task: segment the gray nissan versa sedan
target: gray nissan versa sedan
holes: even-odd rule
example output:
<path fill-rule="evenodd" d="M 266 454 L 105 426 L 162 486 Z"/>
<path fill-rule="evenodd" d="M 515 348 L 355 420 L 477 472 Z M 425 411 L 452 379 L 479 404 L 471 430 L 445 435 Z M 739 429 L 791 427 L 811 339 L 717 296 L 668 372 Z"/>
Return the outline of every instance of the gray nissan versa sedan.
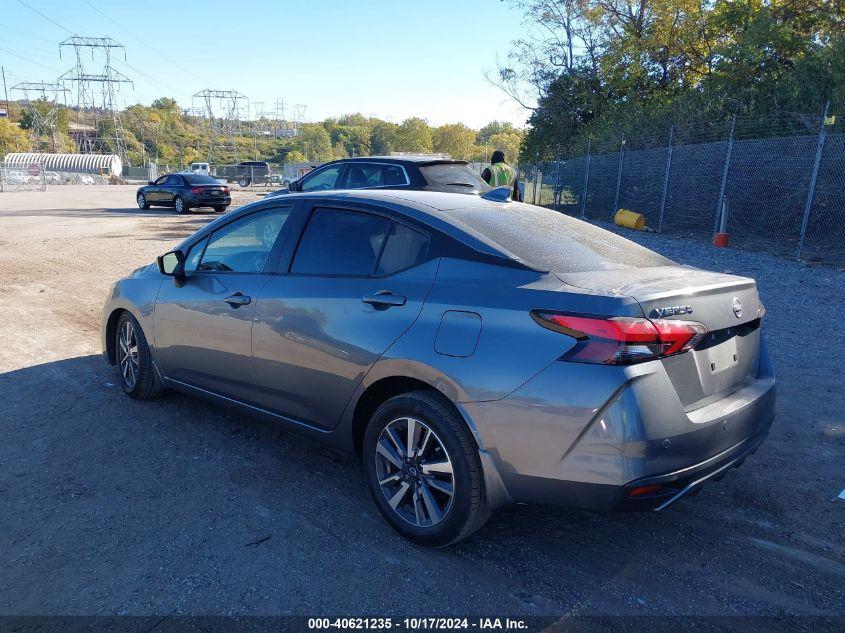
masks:
<path fill-rule="evenodd" d="M 215 220 L 172 250 L 114 285 L 105 306 L 102 330 L 106 358 L 117 367 L 124 392 L 139 400 L 172 388 L 234 406 L 359 453 L 377 509 L 398 532 L 417 543 L 440 546 L 456 542 L 482 526 L 492 509 L 510 502 L 552 503 L 596 510 L 661 509 L 741 463 L 760 446 L 774 418 L 775 378 L 760 327 L 765 313 L 754 280 L 682 266 L 610 232 L 544 208 L 451 193 L 359 190 L 296 194 L 257 202 Z"/>

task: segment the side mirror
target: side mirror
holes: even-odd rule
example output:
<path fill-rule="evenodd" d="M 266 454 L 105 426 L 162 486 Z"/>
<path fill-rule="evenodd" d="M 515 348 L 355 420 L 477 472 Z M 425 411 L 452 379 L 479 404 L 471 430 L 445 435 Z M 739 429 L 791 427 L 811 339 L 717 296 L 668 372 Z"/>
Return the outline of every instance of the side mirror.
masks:
<path fill-rule="evenodd" d="M 289 190 L 289 191 L 294 192 L 300 191 L 300 187 L 299 182 L 295 180 L 290 182 L 288 186 Z"/>
<path fill-rule="evenodd" d="M 157 257 L 158 268 L 163 275 L 171 276 L 175 278 L 184 278 L 185 274 L 184 272 L 185 254 L 180 250 L 174 250 Z"/>
<path fill-rule="evenodd" d="M 154 181 L 150 180 L 149 182 L 148 180 L 148 185 L 153 185 L 155 184 Z"/>

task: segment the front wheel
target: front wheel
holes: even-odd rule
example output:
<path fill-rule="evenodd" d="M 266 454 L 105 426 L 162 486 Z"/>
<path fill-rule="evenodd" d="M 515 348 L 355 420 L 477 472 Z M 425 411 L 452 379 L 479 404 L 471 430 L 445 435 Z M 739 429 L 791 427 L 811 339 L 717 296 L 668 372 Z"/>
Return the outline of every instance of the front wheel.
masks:
<path fill-rule="evenodd" d="M 174 209 L 177 214 L 182 214 L 188 211 L 188 207 L 184 200 L 181 196 L 176 196 L 174 200 Z"/>
<path fill-rule="evenodd" d="M 244 188 L 249 186 L 251 181 L 246 178 L 242 178 L 237 181 L 237 182 L 240 187 Z"/>
<path fill-rule="evenodd" d="M 366 430 L 363 447 L 365 474 L 374 500 L 380 512 L 397 532 L 417 544 L 440 547 L 455 543 L 465 538 L 481 527 L 489 516 L 477 446 L 467 427 L 441 395 L 431 391 L 418 391 L 391 398 L 378 408 Z"/>
<path fill-rule="evenodd" d="M 150 204 L 147 201 L 144 193 L 138 193 L 136 200 L 138 207 L 143 210 L 146 210 L 150 208 Z"/>
<path fill-rule="evenodd" d="M 121 386 L 126 394 L 135 399 L 146 399 L 161 394 L 162 387 L 153 367 L 150 349 L 139 323 L 130 313 L 124 312 L 119 318 L 115 333 L 115 352 Z"/>
<path fill-rule="evenodd" d="M 227 205 L 219 205 L 213 207 L 214 211 L 218 213 L 222 213 L 226 211 L 227 207 Z"/>

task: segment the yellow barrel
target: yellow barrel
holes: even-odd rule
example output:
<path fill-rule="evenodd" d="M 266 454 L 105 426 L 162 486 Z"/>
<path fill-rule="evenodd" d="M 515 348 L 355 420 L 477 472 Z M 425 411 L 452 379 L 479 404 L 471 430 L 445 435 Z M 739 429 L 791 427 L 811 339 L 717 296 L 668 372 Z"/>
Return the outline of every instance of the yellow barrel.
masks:
<path fill-rule="evenodd" d="M 644 215 L 625 209 L 619 209 L 615 216 L 614 221 L 617 225 L 637 230 L 643 230 L 645 227 Z"/>

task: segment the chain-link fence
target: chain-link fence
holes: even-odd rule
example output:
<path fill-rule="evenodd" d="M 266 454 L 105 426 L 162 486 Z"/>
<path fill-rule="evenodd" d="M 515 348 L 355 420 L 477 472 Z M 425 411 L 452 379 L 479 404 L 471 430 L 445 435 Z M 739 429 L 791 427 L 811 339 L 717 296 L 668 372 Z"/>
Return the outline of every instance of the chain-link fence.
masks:
<path fill-rule="evenodd" d="M 563 156 L 558 153 L 548 160 L 522 165 L 519 171 L 526 184 L 526 201 L 588 219 L 611 220 L 618 209 L 628 209 L 642 214 L 651 230 L 711 240 L 723 212 L 731 246 L 840 265 L 845 263 L 845 124 L 833 114 L 827 111 L 823 116 L 798 114 L 765 119 L 734 117 L 723 124 L 670 128 L 660 137 L 618 139 Z"/>

